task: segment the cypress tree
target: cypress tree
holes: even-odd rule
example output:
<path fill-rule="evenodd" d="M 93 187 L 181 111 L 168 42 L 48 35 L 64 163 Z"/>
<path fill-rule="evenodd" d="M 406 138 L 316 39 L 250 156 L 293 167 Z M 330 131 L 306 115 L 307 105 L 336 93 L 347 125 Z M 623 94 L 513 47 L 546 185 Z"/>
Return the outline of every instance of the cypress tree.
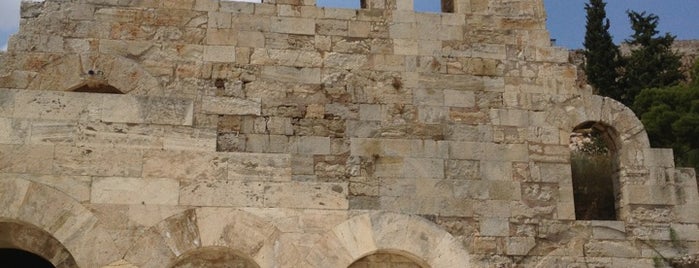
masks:
<path fill-rule="evenodd" d="M 681 56 L 672 50 L 672 45 L 676 37 L 668 33 L 658 37 L 657 25 L 658 27 L 659 17 L 653 14 L 640 13 L 631 11 L 627 11 L 634 32 L 630 39 L 626 41 L 632 48 L 631 54 L 626 58 L 625 70 L 623 82 L 626 87 L 626 92 L 622 98 L 622 102 L 628 106 L 632 105 L 635 98 L 643 89 L 650 88 L 663 88 L 677 85 L 686 78 L 679 69 L 681 65 Z"/>
<path fill-rule="evenodd" d="M 597 94 L 621 100 L 623 94 L 623 90 L 619 84 L 619 72 L 621 64 L 621 59 L 618 47 L 613 42 L 612 37 L 609 32 L 610 25 L 605 12 L 606 3 L 602 0 L 591 0 L 585 6 L 587 22 L 584 44 L 585 49 L 584 53 L 586 58 L 585 72 L 589 83 L 595 88 Z"/>

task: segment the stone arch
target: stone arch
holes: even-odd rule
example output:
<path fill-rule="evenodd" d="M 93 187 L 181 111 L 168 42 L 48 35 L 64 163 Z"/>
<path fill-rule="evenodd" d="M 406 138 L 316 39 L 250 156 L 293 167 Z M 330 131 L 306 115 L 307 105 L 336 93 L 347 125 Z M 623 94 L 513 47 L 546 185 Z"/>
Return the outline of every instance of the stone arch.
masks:
<path fill-rule="evenodd" d="M 78 89 L 85 92 L 85 87 L 108 88 L 112 91 L 107 93 L 125 93 L 140 95 L 149 95 L 153 92 L 161 92 L 162 88 L 159 81 L 133 60 L 113 55 L 103 54 L 81 54 L 79 55 L 67 55 L 50 63 L 42 69 L 30 84 L 28 89 L 72 91 Z M 115 88 L 119 92 L 113 92 Z"/>
<path fill-rule="evenodd" d="M 42 184 L 20 179 L 2 179 L 0 183 L 0 207 L 4 207 L 0 212 L 0 230 L 9 230 L 4 227 L 20 232 L 9 236 L 2 237 L 3 242 L 44 257 L 58 267 L 97 267 L 98 258 L 95 247 L 91 246 L 95 241 L 97 218 L 88 210 L 75 200 L 64 193 Z M 31 243 L 32 240 L 46 242 L 43 246 Z M 14 237 L 23 234 L 27 235 L 24 237 Z M 20 239 L 30 239 L 25 241 Z"/>
<path fill-rule="evenodd" d="M 229 208 L 199 208 L 190 209 L 167 218 L 147 230 L 127 252 L 124 259 L 138 267 L 161 267 L 165 264 L 175 265 L 179 259 L 198 252 L 206 252 L 206 249 L 216 249 L 220 252 L 223 249 L 245 259 L 249 260 L 260 267 L 276 267 L 277 255 L 275 245 L 278 241 L 280 233 L 276 226 L 259 217 L 241 210 Z"/>
<path fill-rule="evenodd" d="M 65 268 L 76 268 L 78 267 L 74 259 L 68 250 L 57 240 L 47 232 L 30 224 L 20 222 L 4 221 L 0 221 L 0 248 L 5 249 L 13 249 L 31 253 L 51 263 L 54 267 Z"/>
<path fill-rule="evenodd" d="M 587 121 L 580 124 L 573 129 L 571 135 L 571 162 L 573 190 L 576 219 L 581 220 L 617 220 L 620 201 L 619 174 L 619 152 L 621 145 L 618 133 L 615 128 L 604 123 L 592 121 Z"/>
<path fill-rule="evenodd" d="M 617 218 L 625 219 L 629 214 L 628 200 L 630 185 L 643 181 L 649 180 L 648 170 L 645 165 L 646 153 L 650 147 L 648 136 L 642 123 L 628 107 L 610 98 L 594 95 L 584 95 L 573 98 L 554 105 L 547 113 L 546 122 L 556 127 L 563 133 L 569 133 L 586 122 L 591 122 L 609 127 L 614 130 L 616 137 L 612 137 L 617 151 L 615 157 L 618 164 L 616 178 L 618 185 L 618 203 Z"/>
<path fill-rule="evenodd" d="M 395 267 L 408 268 L 426 268 L 430 266 L 416 257 L 404 252 L 386 251 L 377 251 L 361 258 L 352 263 L 348 268 L 378 267 L 384 267 L 391 268 Z"/>
<path fill-rule="evenodd" d="M 470 267 L 470 257 L 459 241 L 438 226 L 419 216 L 407 215 L 385 212 L 373 212 L 354 217 L 336 226 L 319 240 L 297 267 L 347 267 L 356 261 L 366 256 L 379 252 L 397 253 L 404 256 L 409 256 L 415 261 L 431 268 L 452 267 Z"/>
<path fill-rule="evenodd" d="M 211 246 L 209 247 L 205 247 L 190 251 L 178 257 L 170 267 L 171 268 L 197 268 L 201 267 L 216 268 L 234 267 L 239 268 L 259 268 L 260 266 L 255 263 L 252 259 L 248 258 L 237 252 L 227 247 L 215 247 Z"/>

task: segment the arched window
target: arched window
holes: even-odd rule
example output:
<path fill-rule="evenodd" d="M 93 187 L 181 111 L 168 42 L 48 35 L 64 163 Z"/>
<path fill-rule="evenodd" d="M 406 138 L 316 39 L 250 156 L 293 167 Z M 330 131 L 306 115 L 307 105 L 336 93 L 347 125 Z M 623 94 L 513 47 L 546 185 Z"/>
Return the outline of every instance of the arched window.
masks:
<path fill-rule="evenodd" d="M 574 128 L 570 136 L 571 161 L 575 214 L 577 220 L 617 220 L 619 205 L 619 173 L 619 166 L 618 155 L 619 149 L 618 135 L 613 128 L 602 123 L 589 121 L 581 124 Z"/>
<path fill-rule="evenodd" d="M 351 264 L 348 268 L 368 268 L 372 267 L 399 268 L 430 268 L 425 264 L 420 264 L 411 258 L 398 254 L 383 252 L 379 252 L 364 257 L 358 260 Z"/>

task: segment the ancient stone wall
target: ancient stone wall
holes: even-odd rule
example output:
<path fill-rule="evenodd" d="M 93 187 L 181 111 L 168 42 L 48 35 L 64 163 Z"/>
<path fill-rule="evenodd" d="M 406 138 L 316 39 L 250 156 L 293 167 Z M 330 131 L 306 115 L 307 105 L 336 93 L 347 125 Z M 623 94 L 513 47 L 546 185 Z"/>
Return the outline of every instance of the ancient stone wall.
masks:
<path fill-rule="evenodd" d="M 696 254 L 699 247 L 699 196 L 693 170 L 674 168 L 671 150 L 650 148 L 643 126 L 628 108 L 612 100 L 592 95 L 587 87 L 576 86 L 576 67 L 568 63 L 568 51 L 550 46 L 541 0 L 454 0 L 451 13 L 414 13 L 411 0 L 369 0 L 363 10 L 318 8 L 313 0 L 270 0 L 260 4 L 209 0 L 51 0 L 23 3 L 20 32 L 11 38 L 8 51 L 0 56 L 0 192 L 0 221 L 19 224 L 58 241 L 62 251 L 35 244 L 8 242 L 10 246 L 30 251 L 53 261 L 56 252 L 70 252 L 53 263 L 73 263 L 80 267 L 191 267 L 231 261 L 247 267 L 344 267 L 382 261 L 381 254 L 397 254 L 423 267 L 545 267 L 589 265 L 612 267 L 650 267 L 666 258 Z M 605 125 L 614 135 L 617 166 L 615 184 L 617 221 L 576 221 L 568 143 L 571 131 L 589 121 Z"/>

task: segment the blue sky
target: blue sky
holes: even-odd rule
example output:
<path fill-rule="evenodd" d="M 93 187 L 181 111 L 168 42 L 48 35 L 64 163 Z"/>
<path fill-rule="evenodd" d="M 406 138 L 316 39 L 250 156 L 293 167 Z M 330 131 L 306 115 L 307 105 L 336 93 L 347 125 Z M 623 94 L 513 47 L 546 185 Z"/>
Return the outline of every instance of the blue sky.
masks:
<path fill-rule="evenodd" d="M 630 36 L 631 32 L 626 10 L 645 11 L 656 14 L 660 17 L 660 33 L 669 32 L 678 36 L 678 39 L 699 39 L 699 0 L 607 0 L 607 13 L 612 25 L 610 30 L 617 44 Z M 581 48 L 584 35 L 585 16 L 584 5 L 588 0 L 544 0 L 548 16 L 547 24 L 552 38 L 557 39 L 557 45 L 570 48 Z M 16 32 L 18 25 L 19 4 L 20 0 L 0 0 L 0 48 L 4 47 L 10 34 Z M 343 7 L 359 7 L 359 0 L 317 0 L 319 5 Z M 422 11 L 439 11 L 439 0 L 414 0 L 416 9 Z"/>

